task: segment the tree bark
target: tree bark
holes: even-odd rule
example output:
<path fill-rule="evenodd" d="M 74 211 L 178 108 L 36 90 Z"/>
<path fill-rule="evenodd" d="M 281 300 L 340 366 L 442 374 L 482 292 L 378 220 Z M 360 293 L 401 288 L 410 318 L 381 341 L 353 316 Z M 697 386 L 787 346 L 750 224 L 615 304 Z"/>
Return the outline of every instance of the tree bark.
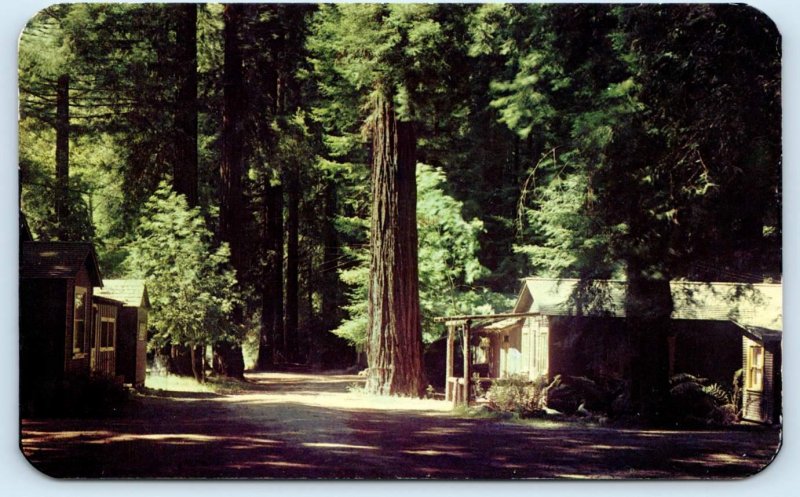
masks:
<path fill-rule="evenodd" d="M 240 279 L 244 269 L 242 219 L 243 215 L 242 174 L 243 165 L 242 161 L 243 131 L 242 114 L 244 94 L 241 53 L 238 39 L 243 8 L 242 4 L 226 4 L 223 9 L 224 27 L 223 100 L 224 104 L 222 130 L 222 155 L 220 165 L 220 238 L 229 243 L 232 264 L 237 274 Z M 223 342 L 215 345 L 216 367 L 220 375 L 243 378 L 244 365 L 241 347 L 239 343 Z M 238 305 L 232 312 L 231 319 L 235 326 L 243 325 L 243 309 Z"/>
<path fill-rule="evenodd" d="M 338 324 L 338 312 L 340 303 L 339 278 L 337 272 L 337 264 L 340 255 L 338 234 L 335 225 L 337 205 L 336 187 L 332 179 L 325 185 L 324 196 L 325 208 L 324 206 L 325 219 L 323 230 L 323 259 L 321 273 L 323 291 L 321 297 L 321 312 L 326 331 L 334 329 Z"/>
<path fill-rule="evenodd" d="M 177 52 L 176 70 L 179 84 L 175 111 L 176 154 L 173 166 L 173 187 L 176 192 L 184 195 L 192 208 L 198 203 L 198 160 L 197 141 L 198 137 L 197 98 L 197 4 L 187 3 L 170 6 L 176 10 L 177 18 L 176 40 Z"/>
<path fill-rule="evenodd" d="M 202 353 L 199 346 L 190 346 L 190 356 L 192 373 L 196 380 L 200 383 L 204 383 L 204 367 L 202 361 L 202 356 L 198 358 L 197 353 L 199 351 Z M 198 369 L 198 359 L 200 360 L 200 364 Z"/>
<path fill-rule="evenodd" d="M 298 282 L 299 274 L 299 201 L 300 193 L 299 174 L 296 164 L 289 164 L 287 168 L 287 198 L 288 202 L 286 223 L 287 227 L 286 260 L 286 285 L 284 327 L 284 342 L 286 358 L 290 363 L 298 360 L 298 330 L 299 286 Z"/>
<path fill-rule="evenodd" d="M 628 288 L 626 296 L 625 309 L 631 337 L 631 400 L 635 410 L 645 420 L 659 422 L 666 421 L 669 391 L 669 352 L 668 339 L 670 332 L 670 319 L 673 308 L 669 279 L 652 279 L 642 276 L 641 265 L 629 264 L 627 271 Z"/>
<path fill-rule="evenodd" d="M 390 98 L 378 98 L 376 119 L 372 130 L 373 138 L 371 186 L 373 195 L 370 240 L 371 256 L 368 307 L 367 344 L 368 373 L 366 386 L 368 391 L 379 394 L 422 397 L 426 387 L 422 365 L 422 349 L 418 281 L 418 239 L 416 222 L 415 137 L 411 123 L 398 122 Z"/>
<path fill-rule="evenodd" d="M 282 339 L 283 333 L 283 193 L 282 185 L 266 185 L 263 202 L 265 206 L 264 220 L 266 225 L 263 236 L 263 241 L 266 254 L 266 265 L 262 287 L 262 307 L 260 340 L 257 364 L 258 369 L 263 370 L 270 369 L 275 363 L 275 356 L 278 336 Z"/>
<path fill-rule="evenodd" d="M 58 78 L 56 97 L 56 183 L 54 198 L 54 205 L 57 224 L 57 235 L 60 240 L 68 239 L 69 199 L 69 144 L 70 126 L 69 103 L 69 86 L 70 80 L 69 75 L 64 74 Z"/>

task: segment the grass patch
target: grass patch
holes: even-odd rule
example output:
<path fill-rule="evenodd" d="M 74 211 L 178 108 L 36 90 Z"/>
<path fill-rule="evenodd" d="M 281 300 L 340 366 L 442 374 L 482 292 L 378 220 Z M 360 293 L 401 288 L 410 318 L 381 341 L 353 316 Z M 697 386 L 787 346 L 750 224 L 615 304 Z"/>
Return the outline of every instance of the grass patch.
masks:
<path fill-rule="evenodd" d="M 242 393 L 246 391 L 253 390 L 253 386 L 245 381 L 229 378 L 213 376 L 206 377 L 206 381 L 202 384 L 189 376 L 167 375 L 149 375 L 146 379 L 146 384 L 147 390 L 156 393 L 174 392 L 179 393 L 228 395 Z"/>
<path fill-rule="evenodd" d="M 149 390 L 172 392 L 203 393 L 215 393 L 210 383 L 201 384 L 191 377 L 172 375 L 154 375 L 147 376 L 145 384 Z"/>

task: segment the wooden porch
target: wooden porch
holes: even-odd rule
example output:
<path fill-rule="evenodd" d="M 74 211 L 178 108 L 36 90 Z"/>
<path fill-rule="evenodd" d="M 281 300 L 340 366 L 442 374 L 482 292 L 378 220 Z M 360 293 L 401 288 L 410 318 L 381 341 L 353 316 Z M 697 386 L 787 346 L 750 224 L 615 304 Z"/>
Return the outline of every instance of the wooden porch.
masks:
<path fill-rule="evenodd" d="M 448 332 L 447 339 L 445 377 L 445 400 L 451 402 L 455 405 L 468 405 L 474 400 L 473 389 L 473 356 L 470 344 L 475 330 L 474 322 L 478 322 L 480 327 L 485 327 L 490 324 L 509 319 L 516 320 L 540 315 L 539 311 L 530 313 L 518 313 L 483 315 L 471 315 L 433 318 L 435 322 L 446 323 Z M 461 376 L 455 375 L 456 338 L 460 335 L 461 341 L 463 365 Z"/>

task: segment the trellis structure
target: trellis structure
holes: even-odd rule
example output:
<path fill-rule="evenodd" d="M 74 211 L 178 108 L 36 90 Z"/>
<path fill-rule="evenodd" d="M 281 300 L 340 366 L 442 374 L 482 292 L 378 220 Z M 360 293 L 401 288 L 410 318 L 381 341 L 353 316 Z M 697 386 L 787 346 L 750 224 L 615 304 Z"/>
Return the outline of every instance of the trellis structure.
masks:
<path fill-rule="evenodd" d="M 539 311 L 530 313 L 515 313 L 480 315 L 466 315 L 434 318 L 434 322 L 446 323 L 448 331 L 445 374 L 446 378 L 445 400 L 454 402 L 454 405 L 461 404 L 469 405 L 472 395 L 471 381 L 472 371 L 472 357 L 470 347 L 470 343 L 473 321 L 482 320 L 482 324 L 512 318 L 522 318 L 540 315 Z M 458 327 L 461 327 L 462 339 L 463 369 L 463 375 L 459 377 L 455 376 L 455 340 Z"/>

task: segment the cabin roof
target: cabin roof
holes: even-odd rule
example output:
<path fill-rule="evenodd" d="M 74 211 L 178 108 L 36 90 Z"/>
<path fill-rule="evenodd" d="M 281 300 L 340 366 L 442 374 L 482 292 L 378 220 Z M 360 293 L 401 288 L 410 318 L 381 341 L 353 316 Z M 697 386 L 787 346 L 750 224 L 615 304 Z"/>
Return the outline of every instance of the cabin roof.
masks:
<path fill-rule="evenodd" d="M 121 301 L 126 307 L 138 307 L 149 308 L 150 304 L 145 283 L 145 281 L 140 279 L 104 279 L 104 284 L 102 289 L 98 288 L 95 289 L 95 295 L 97 295 Z"/>
<path fill-rule="evenodd" d="M 520 317 L 521 318 L 506 318 L 498 321 L 488 322 L 488 323 L 476 326 L 473 330 L 485 333 L 501 333 L 522 325 L 524 318 Z"/>
<path fill-rule="evenodd" d="M 122 306 L 123 302 L 119 301 L 119 300 L 106 297 L 100 296 L 93 292 L 92 298 L 92 302 L 104 304 L 108 304 L 118 306 Z"/>
<path fill-rule="evenodd" d="M 744 327 L 752 327 L 776 331 L 782 330 L 782 285 L 717 282 L 696 282 L 679 280 L 669 282 L 674 306 L 672 319 L 723 321 L 732 321 Z M 598 316 L 625 317 L 625 297 L 627 282 L 620 280 L 594 280 L 526 278 L 513 312 L 539 312 L 544 315 L 563 316 Z"/>
<path fill-rule="evenodd" d="M 91 242 L 49 242 L 27 241 L 22 243 L 22 251 L 20 259 L 20 278 L 33 279 L 64 279 L 76 277 L 82 267 L 86 266 L 93 286 L 102 286 L 102 278 L 94 249 Z"/>

